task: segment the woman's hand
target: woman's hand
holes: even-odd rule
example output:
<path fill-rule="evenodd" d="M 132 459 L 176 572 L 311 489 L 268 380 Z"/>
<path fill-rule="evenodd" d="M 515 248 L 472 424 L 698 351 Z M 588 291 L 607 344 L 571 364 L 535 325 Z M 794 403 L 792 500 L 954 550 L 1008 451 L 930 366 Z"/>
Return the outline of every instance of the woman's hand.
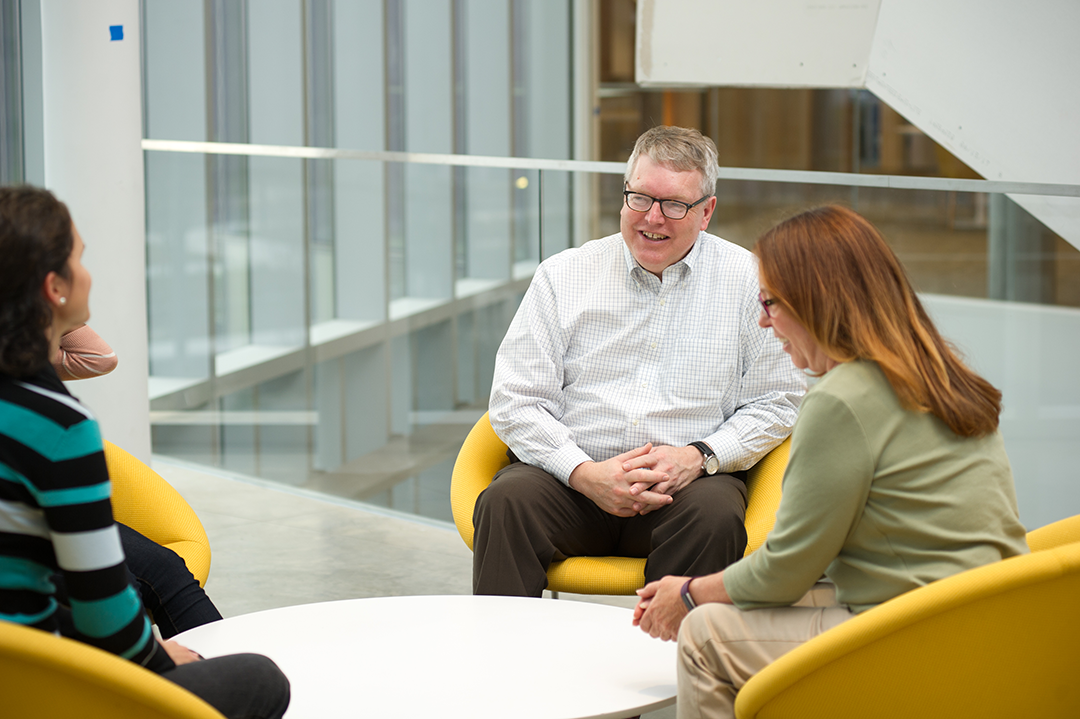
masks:
<path fill-rule="evenodd" d="M 640 627 L 652 636 L 668 641 L 677 639 L 680 625 L 688 612 L 681 596 L 681 589 L 689 577 L 667 576 L 658 581 L 652 582 L 637 591 L 640 599 L 634 610 L 633 624 Z M 698 606 L 709 602 L 732 604 L 732 600 L 725 588 L 722 571 L 717 573 L 699 577 L 695 577 L 691 586 L 693 599 Z"/>
<path fill-rule="evenodd" d="M 670 642 L 677 639 L 679 628 L 683 619 L 688 612 L 681 598 L 681 589 L 688 577 L 668 576 L 650 583 L 643 588 L 636 591 L 640 599 L 634 611 L 633 624 L 654 637 Z"/>
<path fill-rule="evenodd" d="M 172 640 L 162 642 L 162 645 L 169 656 L 177 666 L 198 661 L 203 660 L 202 656 Z"/>

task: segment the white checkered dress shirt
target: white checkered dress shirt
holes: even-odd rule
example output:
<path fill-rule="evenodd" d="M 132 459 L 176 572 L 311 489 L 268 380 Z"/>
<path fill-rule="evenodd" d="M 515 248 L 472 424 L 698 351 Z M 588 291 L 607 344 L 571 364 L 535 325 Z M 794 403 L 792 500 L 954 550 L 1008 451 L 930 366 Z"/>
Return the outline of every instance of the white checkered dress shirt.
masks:
<path fill-rule="evenodd" d="M 587 460 L 602 461 L 645 444 L 680 446 L 703 440 L 715 451 L 724 472 L 749 468 L 790 433 L 805 386 L 803 373 L 796 369 L 772 333 L 759 327 L 760 306 L 756 258 L 748 251 L 702 231 L 687 257 L 663 271 L 663 283 L 636 263 L 619 233 L 560 253 L 540 265 L 498 352 L 489 407 L 493 428 L 523 462 L 540 467 L 565 483 L 576 466 Z"/>

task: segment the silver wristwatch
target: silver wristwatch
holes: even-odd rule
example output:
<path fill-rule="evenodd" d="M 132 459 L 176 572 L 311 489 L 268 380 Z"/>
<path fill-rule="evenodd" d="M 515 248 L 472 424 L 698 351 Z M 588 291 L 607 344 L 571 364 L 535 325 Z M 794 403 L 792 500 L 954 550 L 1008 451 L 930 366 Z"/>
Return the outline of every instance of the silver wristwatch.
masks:
<path fill-rule="evenodd" d="M 708 476 L 714 475 L 718 473 L 720 465 L 719 461 L 712 449 L 705 443 L 699 441 L 690 443 L 688 446 L 692 446 L 698 449 L 703 455 L 703 462 L 701 468 L 702 473 Z"/>

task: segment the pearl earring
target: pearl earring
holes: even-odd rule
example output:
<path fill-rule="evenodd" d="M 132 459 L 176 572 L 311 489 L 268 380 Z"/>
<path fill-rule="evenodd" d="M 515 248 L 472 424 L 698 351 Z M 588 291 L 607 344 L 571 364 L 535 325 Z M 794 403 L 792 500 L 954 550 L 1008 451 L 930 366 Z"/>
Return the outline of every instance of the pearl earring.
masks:
<path fill-rule="evenodd" d="M 59 300 L 59 304 L 61 305 L 65 305 L 67 301 L 67 298 L 65 297 L 60 297 Z"/>

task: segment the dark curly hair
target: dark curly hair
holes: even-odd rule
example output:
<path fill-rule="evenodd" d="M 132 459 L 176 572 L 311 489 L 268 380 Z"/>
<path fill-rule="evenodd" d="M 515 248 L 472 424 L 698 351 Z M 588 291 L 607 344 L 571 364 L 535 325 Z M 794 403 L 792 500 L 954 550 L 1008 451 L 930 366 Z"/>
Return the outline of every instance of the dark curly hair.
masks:
<path fill-rule="evenodd" d="M 37 373 L 49 362 L 49 341 L 47 332 L 52 322 L 52 312 L 42 292 L 43 282 L 51 271 L 69 279 L 68 260 L 74 245 L 72 222 L 68 208 L 49 191 L 27 186 L 0 188 L 0 373 L 18 377 L 27 377 Z"/>

